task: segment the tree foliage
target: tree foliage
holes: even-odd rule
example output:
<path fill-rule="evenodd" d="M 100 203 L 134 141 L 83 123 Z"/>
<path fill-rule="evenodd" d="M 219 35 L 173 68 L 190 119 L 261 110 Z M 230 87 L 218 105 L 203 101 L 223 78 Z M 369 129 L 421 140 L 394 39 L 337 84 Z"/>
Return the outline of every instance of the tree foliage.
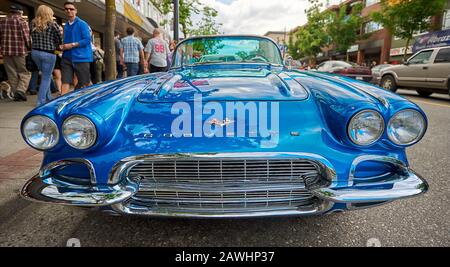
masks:
<path fill-rule="evenodd" d="M 360 3 L 357 4 L 352 6 L 350 14 L 347 14 L 347 10 L 350 8 L 349 5 L 342 5 L 337 13 L 332 11 L 327 11 L 325 16 L 328 16 L 326 30 L 330 38 L 332 43 L 338 52 L 345 52 L 361 37 L 358 32 L 361 28 L 363 22 L 363 18 L 359 16 L 364 6 Z"/>
<path fill-rule="evenodd" d="M 194 36 L 205 35 L 214 35 L 221 34 L 220 28 L 222 24 L 216 22 L 216 18 L 218 15 L 218 11 L 213 8 L 206 6 L 204 6 L 202 11 L 203 15 L 201 21 L 197 22 L 197 27 L 194 29 L 189 31 L 190 35 Z"/>
<path fill-rule="evenodd" d="M 447 0 L 381 0 L 382 11 L 373 13 L 372 16 L 373 20 L 381 24 L 386 28 L 395 36 L 407 40 L 405 48 L 405 60 L 407 53 L 407 49 L 416 32 L 429 29 L 430 27 L 430 17 L 441 13 L 446 4 Z"/>
<path fill-rule="evenodd" d="M 186 38 L 192 29 L 193 24 L 192 19 L 192 14 L 199 14 L 201 11 L 200 7 L 202 5 L 199 0 L 179 0 L 179 22 L 181 26 L 181 30 Z M 153 4 L 165 15 L 173 11 L 173 0 L 152 0 Z"/>
<path fill-rule="evenodd" d="M 290 42 L 291 46 L 289 48 L 290 51 L 301 51 L 296 55 L 300 56 L 304 56 L 311 57 L 315 59 L 318 53 L 321 52 L 321 48 L 329 44 L 329 37 L 325 30 L 327 22 L 327 17 L 326 13 L 320 11 L 322 4 L 317 0 L 310 0 L 311 7 L 305 11 L 307 16 L 308 23 L 304 26 L 299 28 L 295 35 L 296 42 Z"/>
<path fill-rule="evenodd" d="M 321 11 L 322 5 L 318 0 L 310 0 L 311 7 L 306 12 L 308 21 L 306 25 L 300 28 L 294 33 L 291 36 L 288 48 L 291 55 L 295 58 L 299 58 L 303 56 L 311 57 L 315 58 L 317 54 L 321 52 L 322 48 L 332 45 L 340 52 L 346 52 L 357 40 L 366 38 L 368 36 L 363 36 L 359 34 L 363 21 L 360 15 L 363 5 L 359 3 L 350 7 L 349 5 L 342 5 L 338 12 L 330 10 Z M 351 13 L 347 12 L 351 7 Z M 295 43 L 292 39 L 296 39 Z"/>
<path fill-rule="evenodd" d="M 290 36 L 288 46 L 288 51 L 289 55 L 290 55 L 295 59 L 297 59 L 301 57 L 300 51 L 298 47 L 297 46 L 297 42 L 294 43 L 294 38 L 295 32 L 292 32 L 288 35 Z"/>

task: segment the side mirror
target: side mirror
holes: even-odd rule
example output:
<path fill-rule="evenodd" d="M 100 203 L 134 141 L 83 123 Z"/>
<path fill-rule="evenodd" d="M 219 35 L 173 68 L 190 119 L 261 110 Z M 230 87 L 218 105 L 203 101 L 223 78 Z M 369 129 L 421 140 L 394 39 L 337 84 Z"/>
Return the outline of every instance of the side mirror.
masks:
<path fill-rule="evenodd" d="M 408 60 L 404 60 L 406 61 L 403 61 L 403 65 L 407 65 L 405 66 L 409 65 L 409 61 Z"/>

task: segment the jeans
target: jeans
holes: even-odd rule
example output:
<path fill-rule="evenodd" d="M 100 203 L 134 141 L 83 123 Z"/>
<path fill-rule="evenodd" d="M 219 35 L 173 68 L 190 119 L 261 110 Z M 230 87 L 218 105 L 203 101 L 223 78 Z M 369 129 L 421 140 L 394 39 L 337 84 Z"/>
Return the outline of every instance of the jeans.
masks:
<path fill-rule="evenodd" d="M 29 83 L 28 90 L 31 93 L 36 93 L 37 95 L 38 89 L 39 71 L 35 71 L 37 72 L 32 72 L 32 74 L 31 79 Z M 50 85 L 51 93 L 55 93 L 59 91 L 56 87 L 55 81 L 52 78 L 51 81 Z"/>
<path fill-rule="evenodd" d="M 32 57 L 34 61 L 38 67 L 41 72 L 41 81 L 38 94 L 37 106 L 42 105 L 52 100 L 50 88 L 50 84 L 52 79 L 52 74 L 56 60 L 56 55 L 41 51 L 36 50 L 32 50 Z"/>
<path fill-rule="evenodd" d="M 36 72 L 32 72 L 31 78 L 28 87 L 28 91 L 31 93 L 37 93 L 38 91 L 38 85 L 39 71 L 34 71 Z"/>
<path fill-rule="evenodd" d="M 119 79 L 123 78 L 123 67 L 120 63 L 120 61 L 118 61 L 116 62 L 117 70 L 117 79 Z"/>
<path fill-rule="evenodd" d="M 137 75 L 139 72 L 139 63 L 125 63 L 127 68 L 127 77 L 129 77 Z"/>

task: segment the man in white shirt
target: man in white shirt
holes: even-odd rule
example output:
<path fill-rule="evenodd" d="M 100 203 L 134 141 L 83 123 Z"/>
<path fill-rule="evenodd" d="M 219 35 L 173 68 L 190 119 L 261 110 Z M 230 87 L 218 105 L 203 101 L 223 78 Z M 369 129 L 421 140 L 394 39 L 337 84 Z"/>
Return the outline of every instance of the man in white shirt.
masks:
<path fill-rule="evenodd" d="M 161 34 L 159 30 L 155 29 L 153 33 L 153 38 L 149 40 L 146 46 L 145 51 L 146 57 L 146 61 L 149 62 L 150 68 L 150 73 L 159 72 L 165 72 L 168 66 L 167 63 L 167 58 L 170 52 L 169 46 L 167 42 L 161 38 Z"/>

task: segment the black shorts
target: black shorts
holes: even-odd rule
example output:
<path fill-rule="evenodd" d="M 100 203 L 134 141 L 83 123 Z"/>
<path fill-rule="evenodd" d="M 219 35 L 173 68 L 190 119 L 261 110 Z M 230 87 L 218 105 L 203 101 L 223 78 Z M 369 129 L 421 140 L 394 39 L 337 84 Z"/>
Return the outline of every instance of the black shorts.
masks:
<path fill-rule="evenodd" d="M 90 78 L 90 63 L 88 62 L 74 63 L 72 61 L 65 58 L 62 58 L 61 62 L 62 82 L 64 84 L 71 84 L 73 81 L 73 75 L 76 74 L 78 81 L 77 85 L 75 89 L 79 89 L 85 87 L 89 85 L 91 81 Z"/>
<path fill-rule="evenodd" d="M 151 64 L 150 65 L 150 73 L 161 72 L 165 72 L 167 71 L 167 67 L 158 67 Z"/>
<path fill-rule="evenodd" d="M 56 58 L 54 69 L 61 70 L 61 57 L 57 55 Z"/>

